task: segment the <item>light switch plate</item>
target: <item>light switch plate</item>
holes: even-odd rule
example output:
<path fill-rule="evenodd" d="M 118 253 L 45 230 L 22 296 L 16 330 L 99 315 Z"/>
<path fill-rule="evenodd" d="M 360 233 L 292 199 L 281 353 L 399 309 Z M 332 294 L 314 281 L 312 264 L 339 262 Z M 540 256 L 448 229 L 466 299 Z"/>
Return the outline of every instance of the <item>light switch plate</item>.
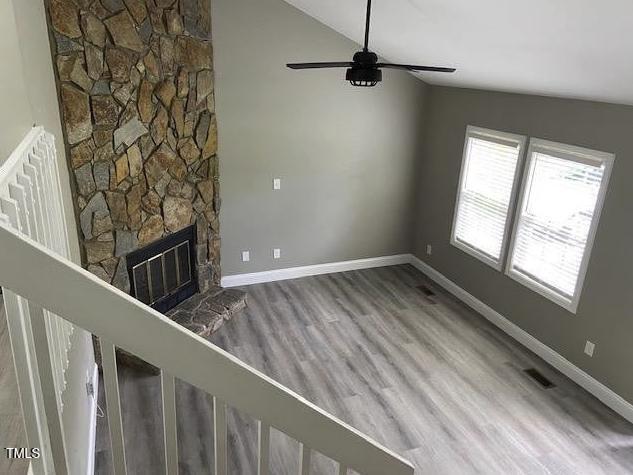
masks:
<path fill-rule="evenodd" d="M 242 262 L 246 262 L 250 261 L 250 252 L 248 251 L 242 251 L 241 255 L 242 257 Z"/>
<path fill-rule="evenodd" d="M 279 259 L 281 256 L 281 250 L 278 248 L 274 248 L 273 251 L 273 258 L 275 259 Z"/>
<path fill-rule="evenodd" d="M 586 343 L 584 353 L 585 351 L 585 354 L 591 357 L 593 356 L 595 348 L 595 344 L 592 342 L 587 340 Z"/>
<path fill-rule="evenodd" d="M 274 178 L 273 181 L 273 189 L 276 190 L 280 190 L 281 188 L 281 179 L 279 178 Z"/>
<path fill-rule="evenodd" d="M 428 255 L 432 255 L 432 246 L 431 244 L 427 244 L 426 247 L 426 254 Z"/>

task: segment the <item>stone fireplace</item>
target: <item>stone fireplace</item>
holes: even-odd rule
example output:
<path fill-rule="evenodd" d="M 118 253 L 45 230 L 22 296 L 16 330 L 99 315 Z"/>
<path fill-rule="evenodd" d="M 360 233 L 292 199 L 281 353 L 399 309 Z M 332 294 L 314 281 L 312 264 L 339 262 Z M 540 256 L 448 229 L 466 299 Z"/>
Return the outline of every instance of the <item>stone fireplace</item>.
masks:
<path fill-rule="evenodd" d="M 127 292 L 131 289 L 126 256 L 157 240 L 195 225 L 195 249 L 191 249 L 196 280 L 202 292 L 220 282 L 218 165 L 209 0 L 48 0 L 49 22 L 69 166 L 73 180 L 75 205 L 84 266 L 95 275 Z"/>

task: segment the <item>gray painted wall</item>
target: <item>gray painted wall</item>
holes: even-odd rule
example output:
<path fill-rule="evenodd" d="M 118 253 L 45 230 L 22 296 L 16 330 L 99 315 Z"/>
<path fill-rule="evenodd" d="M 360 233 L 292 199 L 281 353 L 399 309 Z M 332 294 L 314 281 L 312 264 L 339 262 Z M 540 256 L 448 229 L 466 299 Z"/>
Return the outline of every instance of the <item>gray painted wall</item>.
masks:
<path fill-rule="evenodd" d="M 284 63 L 300 61 L 347 60 L 359 46 L 280 0 L 213 0 L 212 8 L 222 207 L 221 213 L 222 271 L 226 275 L 410 252 L 412 242 L 415 168 L 423 124 L 426 85 L 409 74 L 395 71 L 385 71 L 385 82 L 373 89 L 353 88 L 344 82 L 344 70 L 299 72 L 286 69 Z M 282 178 L 281 191 L 272 191 L 273 176 Z M 251 262 L 241 263 L 241 250 L 251 250 Z M 272 250 L 275 246 L 281 248 L 282 258 L 273 261 Z"/>
<path fill-rule="evenodd" d="M 415 254 L 453 281 L 628 400 L 633 403 L 633 381 L 629 367 L 633 359 L 633 311 L 633 262 L 630 249 L 633 232 L 633 188 L 630 181 L 633 176 L 633 107 L 589 102 L 439 87 L 432 87 L 429 101 L 426 136 L 417 187 L 419 192 L 415 246 Z M 616 153 L 616 158 L 577 313 L 574 315 L 449 244 L 453 212 L 460 169 L 465 129 L 469 124 Z M 584 355 L 583 350 L 587 339 L 597 344 L 593 359 Z M 425 256 L 426 243 L 433 244 L 432 256 Z"/>
<path fill-rule="evenodd" d="M 0 57 L 2 64 L 0 71 L 0 89 L 3 101 L 0 110 L 0 164 L 21 141 L 33 125 L 42 125 L 56 137 L 61 182 L 64 194 L 64 204 L 71 243 L 71 250 L 74 262 L 80 263 L 79 251 L 62 134 L 43 0 L 0 0 Z M 64 423 L 71 473 L 87 473 L 87 454 L 89 450 L 90 404 L 85 388 L 87 374 L 92 375 L 94 361 L 91 336 L 87 333 L 75 330 L 67 373 L 67 389 L 64 395 Z"/>
<path fill-rule="evenodd" d="M 30 104 L 25 85 L 17 34 L 12 3 L 10 0 L 1 0 L 0 5 L 0 30 L 2 37 L 0 44 L 0 57 L 2 61 L 2 68 L 0 68 L 0 85 L 3 97 L 2 106 L 0 110 L 0 163 L 4 162 L 31 127 L 33 123 Z"/>

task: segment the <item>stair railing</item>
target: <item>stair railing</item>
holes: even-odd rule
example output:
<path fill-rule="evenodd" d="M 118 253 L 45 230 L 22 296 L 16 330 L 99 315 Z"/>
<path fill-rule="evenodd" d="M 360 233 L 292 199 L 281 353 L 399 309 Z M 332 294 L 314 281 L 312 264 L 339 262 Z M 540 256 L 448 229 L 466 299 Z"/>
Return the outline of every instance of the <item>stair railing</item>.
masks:
<path fill-rule="evenodd" d="M 46 422 L 42 386 L 49 383 L 54 389 L 57 411 L 62 415 L 65 389 L 67 385 L 66 374 L 75 329 L 70 323 L 48 311 L 37 308 L 8 289 L 4 296 L 8 328 L 13 352 L 27 439 L 32 447 L 40 447 L 43 453 L 50 453 L 49 440 L 49 428 Z M 63 207 L 59 174 L 54 138 L 40 127 L 34 127 L 0 168 L 0 210 L 9 226 L 61 256 L 70 259 L 70 245 L 66 228 L 66 219 Z M 40 381 L 36 351 L 48 346 L 46 357 L 51 367 L 50 381 Z M 47 459 L 34 459 L 33 464 L 35 472 L 50 471 L 52 467 L 43 465 Z M 40 313 L 35 327 L 31 320 Z"/>
<path fill-rule="evenodd" d="M 44 462 L 40 473 L 68 474 L 67 458 L 54 365 L 51 339 L 46 326 L 47 315 L 60 315 L 64 321 L 99 337 L 101 344 L 106 400 L 115 475 L 126 474 L 125 449 L 116 362 L 116 348 L 122 348 L 161 369 L 166 474 L 178 474 L 178 459 L 175 396 L 175 377 L 190 384 L 213 396 L 215 456 L 215 475 L 226 475 L 228 466 L 226 409 L 228 405 L 258 420 L 258 475 L 269 474 L 270 429 L 274 427 L 300 442 L 300 475 L 309 475 L 312 453 L 316 451 L 336 461 L 341 475 L 352 469 L 361 474 L 374 475 L 412 475 L 414 470 L 411 464 L 396 454 L 240 360 L 69 261 L 65 256 L 24 233 L 24 223 L 30 218 L 21 208 L 29 205 L 14 198 L 8 208 L 0 200 L 0 285 L 18 297 L 20 306 L 29 309 L 23 316 L 32 327 L 35 348 L 33 362 L 28 368 L 34 392 L 41 391 L 46 434 L 39 434 L 48 440 L 50 451 L 44 450 Z"/>

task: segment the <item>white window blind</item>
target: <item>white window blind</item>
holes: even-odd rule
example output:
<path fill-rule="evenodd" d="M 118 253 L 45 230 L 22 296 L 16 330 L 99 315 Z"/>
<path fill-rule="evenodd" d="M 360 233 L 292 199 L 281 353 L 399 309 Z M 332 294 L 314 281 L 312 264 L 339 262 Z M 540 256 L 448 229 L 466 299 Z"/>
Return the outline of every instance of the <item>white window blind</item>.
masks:
<path fill-rule="evenodd" d="M 505 241 L 509 210 L 512 201 L 515 177 L 518 163 L 524 141 L 523 137 L 473 127 L 469 127 L 467 132 L 451 242 L 463 250 L 498 268 L 500 264 Z"/>
<path fill-rule="evenodd" d="M 517 217 L 508 267 L 509 274 L 573 311 L 577 302 L 592 237 L 596 227 L 602 193 L 606 184 L 607 169 L 613 156 L 596 152 L 592 156 L 590 151 L 533 139 L 530 146 L 528 161 Z"/>

